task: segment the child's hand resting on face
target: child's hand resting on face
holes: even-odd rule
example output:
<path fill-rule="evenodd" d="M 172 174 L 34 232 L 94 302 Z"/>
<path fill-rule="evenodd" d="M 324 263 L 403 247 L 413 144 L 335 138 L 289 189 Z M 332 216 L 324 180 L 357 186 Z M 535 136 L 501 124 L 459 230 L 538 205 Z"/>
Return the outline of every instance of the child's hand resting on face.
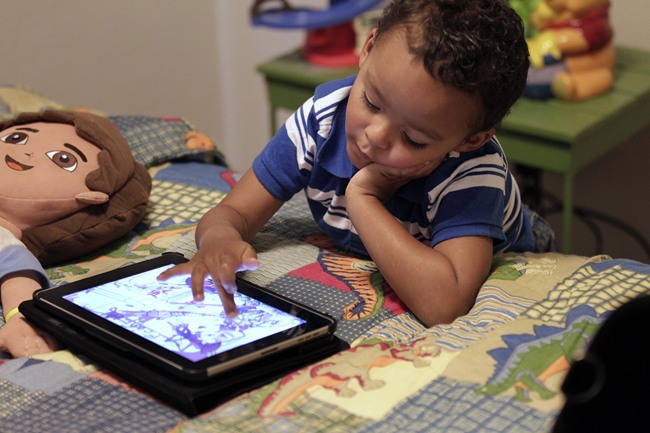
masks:
<path fill-rule="evenodd" d="M 362 194 L 374 196 L 383 201 L 387 200 L 402 186 L 412 180 L 427 176 L 437 168 L 444 159 L 444 156 L 438 159 L 426 161 L 413 167 L 403 168 L 397 168 L 385 166 L 378 163 L 371 163 L 360 169 L 352 178 L 346 190 L 346 196 L 350 199 L 354 198 L 354 194 Z"/>

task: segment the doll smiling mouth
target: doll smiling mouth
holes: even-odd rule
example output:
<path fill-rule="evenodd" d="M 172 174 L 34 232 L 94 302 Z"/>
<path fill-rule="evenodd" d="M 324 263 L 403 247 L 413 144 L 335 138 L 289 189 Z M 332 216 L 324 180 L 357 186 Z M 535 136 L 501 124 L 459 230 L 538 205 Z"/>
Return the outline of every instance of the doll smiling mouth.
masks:
<path fill-rule="evenodd" d="M 20 163 L 12 158 L 8 155 L 5 157 L 5 161 L 8 167 L 14 170 L 19 171 L 25 171 L 33 168 L 33 166 L 25 165 Z"/>

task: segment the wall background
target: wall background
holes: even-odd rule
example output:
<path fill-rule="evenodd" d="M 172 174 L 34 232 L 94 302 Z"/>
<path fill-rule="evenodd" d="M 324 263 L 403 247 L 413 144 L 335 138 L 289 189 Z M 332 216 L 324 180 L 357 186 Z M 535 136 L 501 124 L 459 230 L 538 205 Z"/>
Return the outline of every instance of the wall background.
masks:
<path fill-rule="evenodd" d="M 43 0 L 1 0 L 3 22 L 0 34 L 0 84 L 18 84 L 27 86 L 65 104 L 96 108 L 110 114 L 136 114 L 186 117 L 199 129 L 214 138 L 235 170 L 245 170 L 266 142 L 269 123 L 268 105 L 262 77 L 254 70 L 257 64 L 302 45 L 304 36 L 300 30 L 273 30 L 249 26 L 248 9 L 254 2 L 238 0 L 69 0 L 62 2 Z M 650 239 L 650 190 L 648 186 L 650 161 L 650 127 L 576 176 L 576 204 L 622 219 Z M 646 0 L 613 0 L 611 19 L 615 27 L 617 43 L 650 51 L 650 39 L 646 24 L 650 19 L 650 3 Z M 635 240 L 616 228 L 603 225 L 604 251 L 610 255 L 650 262 Z M 594 238 L 584 224 L 577 223 L 574 237 L 575 253 L 594 255 Z M 557 196 L 561 196 L 561 175 L 544 174 L 543 187 Z M 296 0 L 298 4 L 320 7 L 329 2 L 322 0 Z M 550 217 L 551 224 L 559 230 L 559 218 Z"/>

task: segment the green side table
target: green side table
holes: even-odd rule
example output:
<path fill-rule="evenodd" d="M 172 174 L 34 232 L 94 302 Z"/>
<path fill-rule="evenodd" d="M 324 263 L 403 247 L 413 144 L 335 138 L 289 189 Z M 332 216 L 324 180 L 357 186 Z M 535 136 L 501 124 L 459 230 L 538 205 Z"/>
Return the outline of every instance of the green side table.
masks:
<path fill-rule="evenodd" d="M 315 66 L 305 61 L 299 50 L 258 65 L 257 70 L 265 76 L 270 102 L 271 136 L 277 131 L 277 114 L 279 109 L 287 109 L 293 112 L 314 95 L 315 88 L 321 84 L 353 75 L 357 72 L 357 68 L 332 68 Z"/>
<path fill-rule="evenodd" d="M 614 88 L 603 95 L 584 101 L 568 102 L 557 100 L 540 101 L 523 98 L 517 102 L 503 123 L 497 135 L 511 163 L 563 174 L 563 213 L 562 220 L 563 234 L 561 242 L 562 251 L 568 254 L 571 250 L 573 203 L 573 179 L 579 171 L 650 124 L 650 53 L 635 49 L 618 47 Z M 278 109 L 296 110 L 312 95 L 317 85 L 354 74 L 356 68 L 323 68 L 312 65 L 304 61 L 298 52 L 293 52 L 257 66 L 266 79 L 271 107 L 271 135 L 277 130 L 276 119 Z"/>
<path fill-rule="evenodd" d="M 558 100 L 538 101 L 522 98 L 513 107 L 509 116 L 505 118 L 497 135 L 510 162 L 563 174 L 562 252 L 571 252 L 573 205 L 573 179 L 579 171 L 617 146 L 650 124 L 650 53 L 628 48 L 618 47 L 613 90 L 597 97 L 582 101 L 568 102 Z"/>

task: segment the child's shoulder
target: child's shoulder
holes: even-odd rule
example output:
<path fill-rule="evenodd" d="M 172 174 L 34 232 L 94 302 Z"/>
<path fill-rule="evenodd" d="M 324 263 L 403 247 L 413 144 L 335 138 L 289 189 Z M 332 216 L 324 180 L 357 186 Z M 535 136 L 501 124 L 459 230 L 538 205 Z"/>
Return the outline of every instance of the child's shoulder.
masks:
<path fill-rule="evenodd" d="M 460 164 L 470 160 L 485 159 L 502 159 L 505 163 L 506 157 L 504 151 L 496 137 L 492 137 L 482 146 L 472 151 L 460 153 L 456 152 L 450 152 L 450 158 L 459 161 Z"/>
<path fill-rule="evenodd" d="M 352 76 L 347 77 L 337 80 L 327 82 L 316 87 L 314 95 L 314 99 L 321 99 L 329 97 L 334 94 L 339 94 L 346 98 L 356 78 L 356 74 Z"/>
<path fill-rule="evenodd" d="M 317 87 L 313 97 L 307 104 L 313 104 L 310 108 L 319 124 L 331 125 L 338 112 L 343 114 L 346 110 L 339 110 L 339 107 L 345 106 L 345 104 L 349 95 L 356 76 L 351 76 L 342 79 L 325 83 Z"/>
<path fill-rule="evenodd" d="M 493 138 L 479 148 L 469 152 L 450 152 L 441 165 L 428 177 L 427 181 L 429 184 L 443 181 L 445 179 L 464 177 L 470 173 L 482 172 L 499 173 L 502 178 L 503 174 L 509 171 L 508 166 L 507 159 L 497 139 Z"/>

